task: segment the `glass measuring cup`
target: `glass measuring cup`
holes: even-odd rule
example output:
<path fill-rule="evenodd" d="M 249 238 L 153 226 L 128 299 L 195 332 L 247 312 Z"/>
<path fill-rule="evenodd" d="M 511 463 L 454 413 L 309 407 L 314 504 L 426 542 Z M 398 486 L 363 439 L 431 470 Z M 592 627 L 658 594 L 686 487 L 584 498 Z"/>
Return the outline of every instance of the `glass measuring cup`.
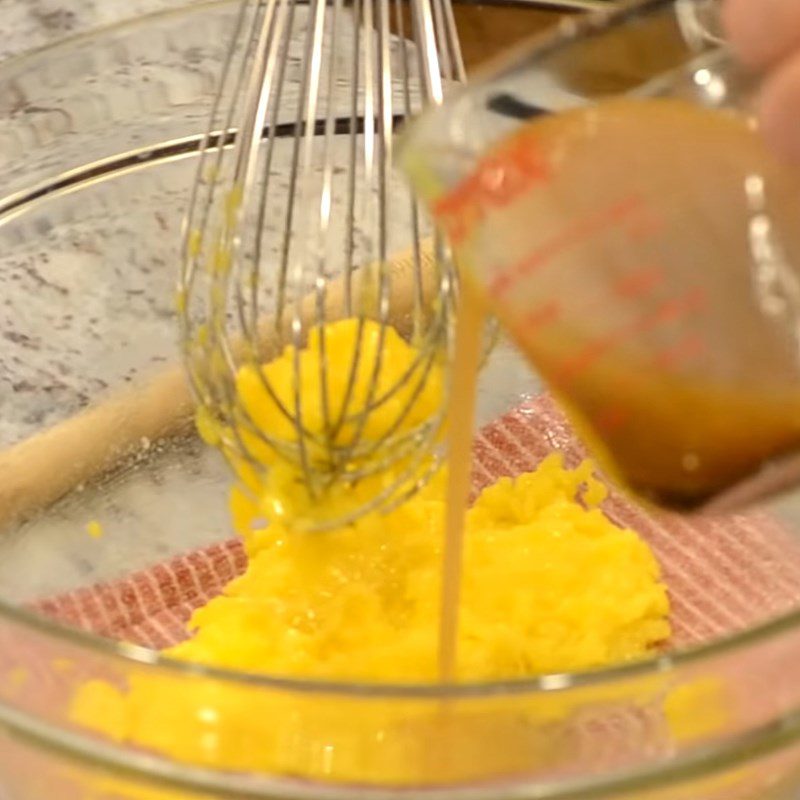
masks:
<path fill-rule="evenodd" d="M 609 473 L 641 495 L 673 509 L 723 508 L 765 497 L 800 482 L 800 170 L 779 162 L 764 146 L 750 110 L 759 80 L 739 66 L 718 34 L 717 3 L 706 0 L 647 0 L 611 12 L 565 23 L 559 31 L 496 65 L 410 126 L 400 147 L 401 163 L 451 241 L 461 268 L 554 391 Z M 554 115 L 541 112 L 542 98 L 549 98 Z"/>

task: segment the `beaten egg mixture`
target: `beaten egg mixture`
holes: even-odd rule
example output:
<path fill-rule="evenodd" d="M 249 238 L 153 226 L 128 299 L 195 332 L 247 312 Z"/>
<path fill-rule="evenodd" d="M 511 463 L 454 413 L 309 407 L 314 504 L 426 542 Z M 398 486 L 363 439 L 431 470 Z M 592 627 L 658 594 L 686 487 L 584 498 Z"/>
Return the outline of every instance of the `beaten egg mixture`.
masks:
<path fill-rule="evenodd" d="M 444 472 L 399 508 L 385 515 L 369 514 L 351 525 L 319 534 L 295 530 L 290 520 L 311 511 L 299 475 L 255 440 L 251 443 L 274 468 L 264 477 L 243 462 L 231 500 L 233 524 L 247 546 L 248 570 L 192 617 L 189 638 L 166 652 L 176 659 L 248 672 L 318 680 L 411 683 L 436 681 L 440 569 L 444 535 Z M 503 478 L 480 495 L 467 515 L 458 652 L 458 680 L 481 681 L 585 669 L 641 658 L 669 635 L 667 595 L 654 554 L 636 532 L 616 527 L 600 509 L 606 493 L 589 462 L 568 470 L 554 453 L 533 472 L 514 479 Z M 114 738 L 188 762 L 221 768 L 364 781 L 411 783 L 453 777 L 449 759 L 430 756 L 431 742 L 447 738 L 450 755 L 469 767 L 469 759 L 495 757 L 508 769 L 529 765 L 555 745 L 541 731 L 541 715 L 556 714 L 555 708 L 527 709 L 517 700 L 489 720 L 486 708 L 460 709 L 457 738 L 440 736 L 446 721 L 426 703 L 381 701 L 225 685 L 204 678 L 147 673 L 131 674 L 122 686 L 95 680 L 86 684 L 72 703 L 74 720 Z M 244 367 L 236 381 L 240 402 L 258 426 L 276 436 L 291 437 L 292 430 L 276 411 L 277 399 L 291 407 L 295 353 L 290 349 L 262 368 L 280 397 L 270 396 L 254 367 Z M 341 397 L 359 332 L 356 321 L 346 320 L 325 327 L 325 347 L 331 398 Z M 314 398 L 319 398 L 320 337 L 316 334 L 300 354 L 305 424 L 320 431 L 324 421 Z M 391 330 L 382 344 L 386 371 L 380 379 L 390 386 L 419 353 Z M 442 369 L 436 365 L 404 424 L 410 427 L 425 419 L 442 399 Z M 365 330 L 367 343 L 351 402 L 367 402 L 371 365 L 380 341 L 377 325 Z M 370 422 L 369 436 L 382 437 L 392 419 L 392 409 Z M 219 440 L 223 434 L 201 418 L 206 438 Z M 531 737 L 519 736 L 528 719 Z"/>

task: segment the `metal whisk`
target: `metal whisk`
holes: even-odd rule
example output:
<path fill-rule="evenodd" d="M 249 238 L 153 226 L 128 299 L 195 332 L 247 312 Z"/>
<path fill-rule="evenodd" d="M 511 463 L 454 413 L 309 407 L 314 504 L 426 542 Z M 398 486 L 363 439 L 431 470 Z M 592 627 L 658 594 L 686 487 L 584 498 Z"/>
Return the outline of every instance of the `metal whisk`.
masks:
<path fill-rule="evenodd" d="M 298 469 L 311 496 L 319 497 L 337 482 L 353 482 L 395 468 L 392 479 L 364 503 L 341 518 L 320 521 L 316 525 L 341 524 L 371 509 L 388 509 L 427 481 L 443 420 L 443 409 L 399 434 L 404 417 L 450 341 L 455 278 L 444 244 L 427 230 L 412 193 L 392 167 L 393 136 L 404 121 L 428 102 L 439 102 L 448 82 L 464 80 L 464 70 L 449 0 L 308 0 L 243 0 L 239 12 L 191 199 L 179 293 L 183 342 L 190 375 L 206 426 L 213 428 L 228 459 L 258 472 L 267 469 L 259 455 L 264 446 Z M 319 398 L 310 398 L 301 390 L 300 350 L 322 324 L 344 318 L 358 319 L 358 338 L 344 395 L 335 403 L 328 397 L 324 335 L 320 339 Z M 263 387 L 291 428 L 288 436 L 268 435 L 245 410 L 236 394 L 235 376 L 244 363 L 263 364 L 289 346 L 294 348 L 291 401 L 259 371 Z M 383 339 L 391 325 L 419 350 L 413 364 L 389 390 L 378 391 Z M 373 380 L 366 403 L 351 403 L 352 387 L 366 350 L 360 346 L 368 320 L 379 325 L 379 345 L 367 367 Z M 379 442 L 364 436 L 368 415 L 383 412 L 402 388 L 404 401 Z M 311 403 L 321 404 L 324 430 L 310 430 L 302 410 Z"/>

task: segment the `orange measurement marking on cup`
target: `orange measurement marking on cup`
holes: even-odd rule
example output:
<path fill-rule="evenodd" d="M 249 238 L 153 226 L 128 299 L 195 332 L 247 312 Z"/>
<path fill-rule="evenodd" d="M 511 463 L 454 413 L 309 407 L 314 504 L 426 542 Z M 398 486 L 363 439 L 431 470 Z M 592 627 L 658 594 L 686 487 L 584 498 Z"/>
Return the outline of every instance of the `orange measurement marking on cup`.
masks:
<path fill-rule="evenodd" d="M 573 357 L 563 363 L 557 379 L 557 384 L 561 387 L 566 387 L 627 337 L 627 333 L 624 328 L 612 332 L 604 336 L 596 338 L 587 344 Z"/>
<path fill-rule="evenodd" d="M 450 238 L 452 245 L 461 244 L 485 218 L 490 211 L 505 207 L 520 196 L 551 177 L 550 165 L 531 132 L 522 130 L 518 135 L 511 138 L 501 149 L 482 160 L 475 171 L 433 204 L 432 209 L 433 216 Z"/>
<path fill-rule="evenodd" d="M 594 415 L 592 421 L 594 425 L 601 434 L 610 434 L 618 430 L 630 420 L 631 412 L 629 408 L 616 405 L 607 407 L 602 409 Z"/>
<path fill-rule="evenodd" d="M 683 317 L 700 310 L 704 307 L 706 300 L 706 293 L 698 287 L 694 287 L 678 297 L 666 300 L 656 306 L 654 310 L 589 342 L 574 356 L 563 363 L 557 377 L 557 384 L 562 387 L 567 387 L 578 377 L 615 348 L 631 338 L 648 332 L 658 327 L 675 322 Z"/>
<path fill-rule="evenodd" d="M 654 358 L 654 363 L 657 368 L 665 371 L 674 369 L 702 355 L 706 350 L 706 342 L 700 334 L 694 331 L 690 331 L 675 343 L 657 353 Z"/>
<path fill-rule="evenodd" d="M 647 374 L 637 369 L 631 369 L 616 376 L 614 382 L 616 399 L 601 407 L 590 416 L 590 421 L 601 436 L 610 436 L 618 431 L 632 420 L 641 403 L 639 399 L 643 392 L 647 392 L 651 384 Z"/>
<path fill-rule="evenodd" d="M 636 299 L 648 295 L 665 281 L 665 270 L 657 265 L 652 266 L 646 266 L 632 270 L 619 278 L 614 285 L 614 290 L 617 295 L 626 299 Z"/>
<path fill-rule="evenodd" d="M 652 325 L 659 325 L 667 324 L 676 320 L 687 314 L 699 311 L 707 306 L 707 292 L 700 287 L 694 287 L 680 296 L 665 302 L 658 308 L 653 316 Z"/>
<path fill-rule="evenodd" d="M 637 194 L 632 194 L 613 204 L 586 216 L 562 231 L 549 238 L 539 247 L 505 269 L 495 271 L 495 275 L 489 286 L 490 293 L 497 299 L 501 299 L 522 279 L 528 277 L 563 253 L 590 240 L 595 236 L 606 231 L 610 226 L 617 226 L 643 208 L 643 198 Z"/>
<path fill-rule="evenodd" d="M 640 299 L 651 293 L 665 281 L 665 271 L 660 266 L 647 266 L 629 271 L 620 277 L 612 287 L 614 292 L 627 300 Z M 522 316 L 517 327 L 524 336 L 529 337 L 541 329 L 557 322 L 564 314 L 562 303 L 556 300 L 551 300 L 533 308 Z M 596 307 L 602 308 L 607 302 L 606 297 L 600 297 L 589 302 L 582 307 L 570 309 L 573 315 L 586 316 L 592 314 Z"/>
<path fill-rule="evenodd" d="M 553 300 L 535 308 L 524 316 L 522 322 L 526 335 L 532 333 L 539 329 L 552 324 L 557 321 L 561 313 L 561 307 L 558 301 Z"/>
<path fill-rule="evenodd" d="M 638 244 L 648 241 L 664 232 L 666 227 L 663 218 L 659 215 L 650 207 L 642 208 L 643 213 L 630 220 L 625 230 L 627 236 L 631 242 Z"/>
<path fill-rule="evenodd" d="M 655 354 L 654 363 L 659 371 L 665 372 L 670 371 L 688 362 L 704 353 L 706 349 L 706 342 L 700 334 L 694 331 L 690 331 L 673 344 Z M 592 415 L 591 421 L 601 435 L 608 436 L 618 431 L 632 419 L 633 413 L 632 405 L 622 405 L 618 403 L 604 407 Z M 620 392 L 632 399 L 636 395 L 638 387 L 644 384 L 639 372 L 631 372 L 624 382 L 624 391 Z"/>

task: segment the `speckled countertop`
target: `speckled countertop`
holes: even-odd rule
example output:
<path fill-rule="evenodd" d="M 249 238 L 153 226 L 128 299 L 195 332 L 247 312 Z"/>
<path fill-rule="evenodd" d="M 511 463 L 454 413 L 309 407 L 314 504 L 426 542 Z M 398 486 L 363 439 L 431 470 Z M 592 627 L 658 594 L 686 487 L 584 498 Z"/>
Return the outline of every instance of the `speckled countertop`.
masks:
<path fill-rule="evenodd" d="M 180 0 L 0 0 L 0 60 L 56 41 L 63 37 L 138 16 L 146 13 L 173 8 L 185 4 Z"/>
<path fill-rule="evenodd" d="M 12 310 L 9 318 L 0 317 L 0 385 L 14 395 L 0 397 L 0 447 L 31 434 L 50 418 L 63 416 L 63 408 L 91 391 L 93 366 L 109 377 L 130 366 L 130 356 L 118 354 L 123 341 L 97 343 L 73 321 L 85 316 L 89 326 L 107 314 L 126 313 L 136 316 L 136 303 L 158 293 L 167 312 L 147 313 L 155 323 L 129 334 L 135 339 L 130 348 L 158 352 L 155 345 L 162 338 L 173 351 L 175 322 L 171 317 L 174 274 L 170 268 L 164 291 L 152 292 L 148 274 L 154 265 L 136 263 L 135 236 L 130 238 L 130 257 L 114 258 L 103 247 L 102 222 L 109 214 L 107 202 L 102 209 L 78 208 L 79 218 L 71 220 L 63 208 L 52 211 L 53 225 L 47 211 L 23 215 L 23 221 L 3 227 L 4 247 L 1 279 L 3 303 Z M 146 469 L 106 491 L 88 492 L 85 501 L 69 504 L 17 531 L 5 533 L 0 544 L 0 597 L 19 602 L 110 577 L 156 561 L 179 549 L 181 537 L 171 534 L 188 526 L 188 547 L 225 536 L 225 495 L 220 485 L 214 493 L 198 488 L 198 481 L 223 480 L 224 472 L 212 454 L 196 453 L 192 459 L 161 458 L 154 469 Z M 2 146 L 6 169 L 13 158 L 23 186 L 54 167 L 30 154 L 61 130 L 52 126 L 81 110 L 87 120 L 109 110 L 97 104 L 92 87 L 69 87 L 70 76 L 52 76 L 36 64 L 30 76 L 22 66 L 0 85 L 0 121 L 5 132 L 20 133 L 16 144 L 7 135 Z M 179 0 L 0 0 L 0 60 L 4 61 L 74 35 L 185 4 Z M 96 542 L 87 538 L 86 523 L 96 518 L 105 526 L 106 536 Z M 118 275 L 119 288 L 96 281 L 105 267 Z M 51 163 L 63 169 L 68 138 L 64 138 Z M 7 99 L 18 93 L 22 112 L 33 96 L 32 112 L 25 116 Z M 62 99 L 52 104 L 36 103 L 36 99 L 49 93 Z M 128 305 L 114 310 L 109 288 Z M 119 103 L 131 103 L 131 95 L 119 94 Z M 70 348 L 75 361 L 64 360 L 65 348 Z M 82 92 L 86 100 L 79 106 L 74 97 Z M 120 247 L 125 245 L 118 233 L 111 233 Z M 55 89 L 41 90 L 48 81 Z M 198 496 L 207 500 L 198 509 Z M 171 237 L 178 241 L 177 224 Z M 193 462 L 197 469 L 184 469 Z"/>

